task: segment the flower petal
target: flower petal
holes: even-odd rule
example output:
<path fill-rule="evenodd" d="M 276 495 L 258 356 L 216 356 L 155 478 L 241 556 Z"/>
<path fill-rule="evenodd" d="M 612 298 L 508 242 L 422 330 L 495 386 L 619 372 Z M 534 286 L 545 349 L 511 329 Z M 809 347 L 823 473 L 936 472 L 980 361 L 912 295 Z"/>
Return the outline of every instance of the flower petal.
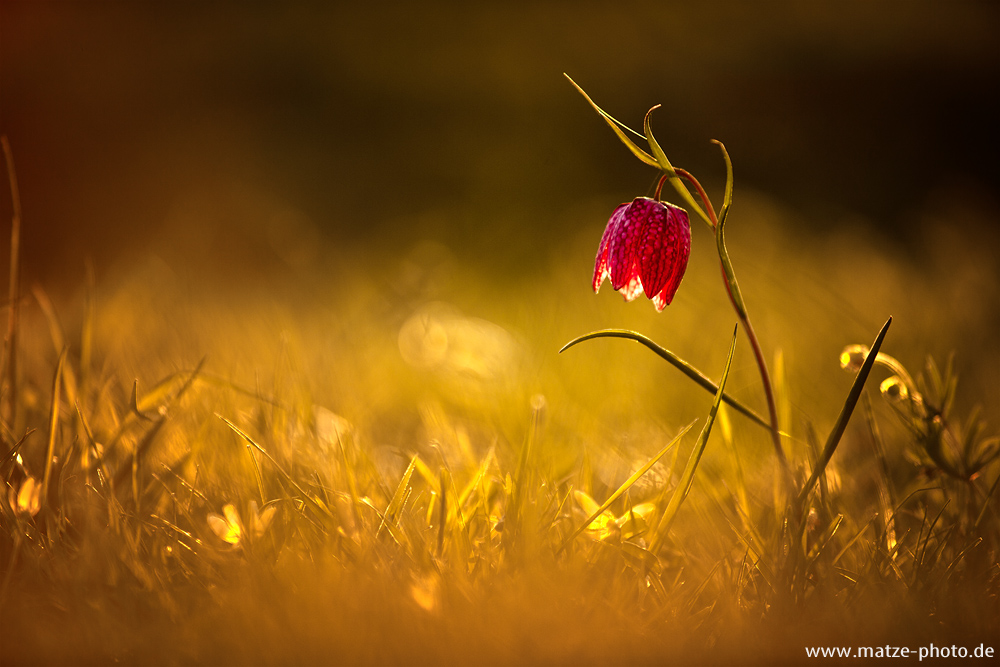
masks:
<path fill-rule="evenodd" d="M 613 233 L 609 246 L 610 276 L 613 287 L 618 290 L 632 282 L 639 275 L 638 258 L 649 207 L 647 203 L 653 203 L 651 199 L 638 198 L 620 212 L 620 219 Z M 634 292 L 632 298 L 636 297 Z"/>
<path fill-rule="evenodd" d="M 643 293 L 643 288 L 640 279 L 638 275 L 634 275 L 629 282 L 621 291 L 623 296 L 628 303 Z"/>
<path fill-rule="evenodd" d="M 629 204 L 622 204 L 615 209 L 609 220 L 602 237 L 596 259 L 593 281 L 592 285 L 595 293 L 599 291 L 600 286 L 606 278 L 610 278 L 609 268 L 609 246 L 615 230 L 620 221 L 620 214 Z"/>
<path fill-rule="evenodd" d="M 684 210 L 669 204 L 660 204 L 659 208 L 650 214 L 641 253 L 640 266 L 640 274 L 648 296 L 654 300 L 654 305 L 660 310 L 671 302 L 681 282 L 688 262 L 690 251 L 690 226 L 687 214 Z"/>
<path fill-rule="evenodd" d="M 651 299 L 657 311 L 661 313 L 668 304 L 664 299 L 664 297 L 660 294 L 656 294 Z"/>
<path fill-rule="evenodd" d="M 21 512 L 34 516 L 40 511 L 40 498 L 41 484 L 29 475 L 23 482 L 17 497 L 17 502 L 16 509 Z"/>
<path fill-rule="evenodd" d="M 214 514 L 209 514 L 207 518 L 210 527 L 221 540 L 233 545 L 238 545 L 242 536 L 242 531 L 238 514 L 235 508 L 232 504 L 228 504 L 223 507 L 224 517 Z"/>

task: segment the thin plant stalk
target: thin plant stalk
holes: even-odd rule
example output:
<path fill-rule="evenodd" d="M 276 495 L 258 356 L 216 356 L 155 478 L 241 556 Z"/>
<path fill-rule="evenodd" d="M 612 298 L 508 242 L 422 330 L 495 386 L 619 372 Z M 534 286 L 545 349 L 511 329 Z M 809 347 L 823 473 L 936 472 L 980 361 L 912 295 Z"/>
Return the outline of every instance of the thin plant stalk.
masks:
<path fill-rule="evenodd" d="M 762 349 L 739 290 L 724 244 L 723 227 L 720 223 L 720 219 L 700 182 L 691 174 L 683 169 L 674 167 L 674 172 L 679 176 L 693 185 L 704 204 L 710 226 L 717 240 L 724 283 L 731 303 L 749 340 L 761 378 L 768 409 L 771 428 L 770 430 L 776 456 L 786 476 L 790 480 L 790 471 L 781 443 L 777 411 L 773 388 Z M 687 191 L 683 184 L 670 178 L 670 174 L 665 173 L 661 178 L 657 188 L 657 194 L 666 180 L 671 180 L 679 190 Z M 727 200 L 731 198 L 731 164 L 726 153 L 727 173 Z M 728 213 L 728 204 L 724 208 L 724 213 Z"/>
<path fill-rule="evenodd" d="M 8 326 L 5 350 L 6 355 L 4 369 L 6 392 L 0 400 L 0 415 L 10 428 L 14 430 L 17 408 L 17 393 L 16 389 L 17 367 L 17 342 L 19 307 L 20 275 L 20 243 L 21 209 L 17 181 L 12 152 L 8 139 L 5 135 L 0 138 L 5 159 L 12 200 L 12 214 L 9 291 L 9 309 Z"/>
<path fill-rule="evenodd" d="M 711 408 L 705 424 L 694 447 L 689 456 L 680 480 L 675 488 L 668 504 L 654 530 L 649 543 L 649 551 L 655 554 L 662 540 L 667 536 L 681 506 L 693 486 L 695 473 L 706 448 L 708 439 L 719 410 L 735 352 L 738 328 L 734 328 L 733 336 L 726 364 Z"/>
<path fill-rule="evenodd" d="M 722 142 L 715 141 L 722 150 L 727 170 L 726 187 L 721 215 L 717 215 L 704 189 L 697 180 L 685 170 L 674 167 L 653 135 L 651 127 L 651 115 L 660 105 L 652 107 L 644 118 L 643 135 L 649 146 L 651 154 L 638 147 L 625 133 L 628 128 L 598 106 L 572 78 L 564 74 L 573 86 L 605 121 L 631 152 L 644 163 L 659 169 L 663 174 L 656 188 L 656 197 L 658 201 L 664 183 L 669 182 L 692 211 L 709 225 L 715 235 L 727 292 L 750 342 L 761 375 L 763 387 L 768 406 L 771 425 L 771 433 L 776 455 L 781 465 L 789 493 L 793 493 L 791 473 L 781 443 L 774 392 L 761 347 L 748 315 L 724 242 L 724 225 L 732 199 L 733 181 L 732 163 Z M 684 184 L 685 179 L 694 186 L 705 207 L 704 211 Z"/>

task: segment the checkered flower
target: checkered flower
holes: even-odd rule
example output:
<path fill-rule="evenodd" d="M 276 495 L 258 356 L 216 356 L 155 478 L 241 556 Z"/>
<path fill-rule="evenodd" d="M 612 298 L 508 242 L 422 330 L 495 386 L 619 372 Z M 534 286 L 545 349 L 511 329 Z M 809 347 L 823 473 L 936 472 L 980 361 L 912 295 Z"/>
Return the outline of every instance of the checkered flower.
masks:
<path fill-rule="evenodd" d="M 602 238 L 597 255 L 592 287 L 596 292 L 607 277 L 616 291 L 621 291 L 626 301 L 631 301 L 644 292 L 652 301 L 657 310 L 661 311 L 670 304 L 683 277 L 690 253 L 690 227 L 687 212 L 670 204 L 643 197 L 618 207 L 611 216 Z"/>

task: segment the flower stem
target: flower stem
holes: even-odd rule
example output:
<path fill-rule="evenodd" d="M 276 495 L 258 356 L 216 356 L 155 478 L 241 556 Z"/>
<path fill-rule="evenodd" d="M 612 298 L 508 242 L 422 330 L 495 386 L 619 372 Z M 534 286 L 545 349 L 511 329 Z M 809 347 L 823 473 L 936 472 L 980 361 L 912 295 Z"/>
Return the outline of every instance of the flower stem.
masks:
<path fill-rule="evenodd" d="M 776 456 L 781 466 L 791 492 L 791 473 L 781 444 L 776 405 L 773 389 L 763 352 L 745 307 L 740 307 L 723 263 L 722 274 L 727 293 L 750 342 L 760 374 L 768 408 L 771 427 L 771 434 Z M 676 174 L 691 184 L 696 190 L 704 205 L 715 233 L 719 233 L 719 220 L 714 208 L 704 189 L 695 177 L 684 169 L 675 168 Z M 662 178 L 657 189 L 657 194 L 663 182 Z"/>
<path fill-rule="evenodd" d="M 666 182 L 670 177 L 669 174 L 664 173 L 658 181 L 654 194 L 654 199 L 657 201 L 661 201 L 661 195 L 663 187 Z"/>
<path fill-rule="evenodd" d="M 694 187 L 705 206 L 709 216 L 712 228 L 715 229 L 718 225 L 718 218 L 714 209 L 704 189 L 696 178 L 689 172 L 680 168 L 674 168 L 677 175 L 691 183 Z"/>

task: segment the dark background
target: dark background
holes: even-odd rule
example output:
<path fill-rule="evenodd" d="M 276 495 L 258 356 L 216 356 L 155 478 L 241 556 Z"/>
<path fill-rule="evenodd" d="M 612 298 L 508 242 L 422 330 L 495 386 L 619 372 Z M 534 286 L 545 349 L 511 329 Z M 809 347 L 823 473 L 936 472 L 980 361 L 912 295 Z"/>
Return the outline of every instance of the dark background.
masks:
<path fill-rule="evenodd" d="M 754 188 L 778 199 L 818 230 L 846 223 L 867 225 L 909 249 L 914 222 L 942 198 L 964 201 L 986 220 L 997 221 L 999 11 L 996 2 L 815 2 L 371 4 L 367 7 L 238 3 L 5 2 L 0 3 L 0 128 L 14 148 L 23 208 L 26 277 L 79 282 L 87 256 L 100 268 L 161 246 L 198 246 L 202 255 L 282 253 L 284 236 L 391 254 L 427 237 L 499 274 L 524 270 L 582 225 L 600 228 L 604 221 L 574 218 L 579 202 L 600 197 L 608 205 L 649 192 L 656 175 L 627 152 L 562 77 L 568 72 L 610 113 L 638 128 L 648 107 L 661 102 L 653 127 L 674 163 L 695 172 L 717 193 L 723 171 L 712 137 L 725 141 L 736 164 L 738 188 Z M 0 211 L 9 220 L 10 200 L 5 186 Z"/>

